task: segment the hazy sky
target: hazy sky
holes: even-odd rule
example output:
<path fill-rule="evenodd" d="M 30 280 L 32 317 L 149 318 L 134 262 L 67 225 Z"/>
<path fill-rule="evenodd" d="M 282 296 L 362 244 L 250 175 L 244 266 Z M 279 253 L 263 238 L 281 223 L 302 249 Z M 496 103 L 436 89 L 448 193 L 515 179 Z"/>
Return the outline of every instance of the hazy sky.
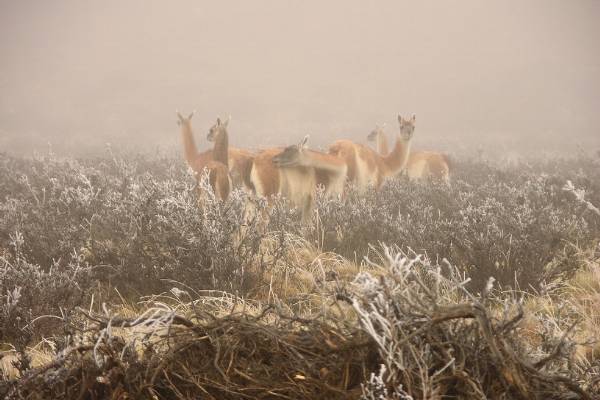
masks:
<path fill-rule="evenodd" d="M 490 142 L 517 144 L 525 137 L 546 145 L 578 142 L 600 146 L 600 1 L 567 0 L 511 1 L 325 1 L 176 1 L 0 0 L 0 151 L 27 152 L 51 142 L 58 151 L 77 153 L 99 147 L 106 142 L 144 148 L 180 146 L 174 110 L 196 111 L 195 130 L 200 146 L 206 147 L 205 134 L 217 115 L 232 115 L 230 142 L 237 145 L 254 146 L 291 143 L 309 132 L 313 146 L 324 145 L 341 136 L 362 142 L 375 123 L 387 122 L 387 134 L 397 133 L 396 113 L 417 114 L 416 144 L 445 147 Z"/>

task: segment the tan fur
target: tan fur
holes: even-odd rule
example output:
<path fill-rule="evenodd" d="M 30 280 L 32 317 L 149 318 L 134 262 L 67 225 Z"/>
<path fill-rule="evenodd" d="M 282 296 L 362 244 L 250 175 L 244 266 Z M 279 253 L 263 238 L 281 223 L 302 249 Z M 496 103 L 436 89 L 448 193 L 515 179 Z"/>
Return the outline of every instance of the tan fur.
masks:
<path fill-rule="evenodd" d="M 381 155 L 365 145 L 355 143 L 348 140 L 339 140 L 330 146 L 329 153 L 344 160 L 347 165 L 347 180 L 356 185 L 359 191 L 364 191 L 369 186 L 373 186 L 377 189 L 380 188 L 386 178 L 395 175 L 404 169 L 410 152 L 410 142 L 412 138 L 412 131 L 406 135 L 401 132 L 398 136 L 393 151 L 386 155 Z"/>
<path fill-rule="evenodd" d="M 335 156 L 329 154 L 311 150 L 306 152 L 309 157 L 305 165 L 315 168 L 316 178 L 316 183 L 323 186 L 327 196 L 333 196 L 342 195 L 344 190 L 344 186 L 347 176 L 348 167 L 345 161 Z"/>
<path fill-rule="evenodd" d="M 286 147 L 281 153 L 274 158 L 277 167 L 304 167 L 313 168 L 315 171 L 316 184 L 324 186 L 325 194 L 329 196 L 342 195 L 347 171 L 347 166 L 344 160 L 336 156 L 318 151 L 307 149 L 306 144 L 308 137 L 307 135 L 300 144 Z"/>
<path fill-rule="evenodd" d="M 251 168 L 251 181 L 258 196 L 269 198 L 280 193 L 280 177 L 279 172 L 273 163 L 273 157 L 280 153 L 283 150 L 280 148 L 273 148 L 260 151 L 254 158 Z"/>
<path fill-rule="evenodd" d="M 388 144 L 387 139 L 384 134 L 379 136 L 385 140 L 380 140 L 377 144 L 378 152 L 382 155 L 387 155 L 389 152 Z"/>
<path fill-rule="evenodd" d="M 243 188 L 248 191 L 254 191 L 250 178 L 250 174 L 252 165 L 252 161 L 255 155 L 253 152 L 243 149 L 228 146 L 228 158 L 227 162 L 232 184 L 231 188 Z M 187 163 L 196 173 L 201 173 L 202 170 L 209 165 L 209 162 L 214 160 L 212 149 L 199 153 L 194 142 L 193 134 L 190 126 L 182 136 L 184 145 L 184 152 Z M 182 133 L 184 127 L 182 125 Z"/>
<path fill-rule="evenodd" d="M 291 167 L 289 168 L 278 168 L 280 184 L 280 194 L 291 202 L 293 205 L 301 210 L 303 220 L 308 220 L 313 209 L 314 203 L 316 184 L 316 177 L 314 168 L 306 167 Z"/>
<path fill-rule="evenodd" d="M 356 185 L 360 191 L 364 191 L 369 186 L 373 186 L 378 189 L 383 182 L 384 177 L 387 173 L 387 169 L 383 162 L 383 158 L 364 145 L 355 143 L 348 140 L 339 140 L 332 145 L 329 150 L 331 154 L 342 158 L 348 164 L 348 181 Z"/>
<path fill-rule="evenodd" d="M 253 160 L 256 155 L 252 152 L 244 149 L 234 148 L 230 146 L 229 149 L 229 167 L 234 187 L 239 188 L 244 188 L 253 193 L 254 188 L 250 178 Z"/>
<path fill-rule="evenodd" d="M 385 124 L 382 126 L 376 125 L 375 129 L 366 137 L 369 142 L 375 142 L 376 144 L 375 148 L 377 153 L 382 156 L 388 155 L 389 151 L 388 144 L 386 136 L 384 132 L 384 128 Z"/>
<path fill-rule="evenodd" d="M 303 219 L 307 221 L 314 206 L 317 182 L 322 183 L 328 195 L 342 194 L 346 170 L 346 166 L 343 160 L 325 153 L 306 149 L 307 136 L 300 144 L 283 148 L 264 150 L 255 157 L 251 174 L 251 179 L 258 195 L 268 197 L 276 194 L 280 194 L 301 210 Z"/>
<path fill-rule="evenodd" d="M 236 188 L 243 188 L 250 192 L 255 191 L 250 181 L 251 164 L 255 154 L 249 151 L 229 146 L 229 137 L 227 129 L 230 117 L 226 121 L 222 121 L 218 117 L 217 123 L 210 128 L 207 139 L 216 143 L 212 154 L 214 159 L 222 162 L 228 165 L 231 178 L 233 183 Z"/>
<path fill-rule="evenodd" d="M 209 161 L 205 167 L 205 168 L 209 170 L 209 181 L 215 195 L 218 199 L 222 200 L 226 200 L 230 193 L 232 184 L 229 175 L 229 171 L 228 167 L 224 164 L 220 162 L 216 161 Z"/>
<path fill-rule="evenodd" d="M 314 201 L 314 189 L 316 185 L 316 180 L 314 168 L 303 167 L 277 168 L 273 162 L 273 158 L 282 152 L 283 148 L 272 148 L 263 150 L 254 157 L 251 170 L 250 178 L 257 195 L 269 199 L 275 195 L 281 195 L 290 201 L 290 203 L 301 210 L 303 220 L 307 220 L 313 207 Z"/>
<path fill-rule="evenodd" d="M 209 163 L 208 167 L 210 171 L 209 177 L 211 186 L 217 198 L 224 200 L 228 198 L 232 185 L 231 179 L 229 173 L 229 136 L 227 130 L 228 120 L 224 123 L 217 119 L 217 123 L 211 128 L 207 138 L 214 142 L 212 153 L 213 161 Z"/>
<path fill-rule="evenodd" d="M 182 139 L 184 144 L 184 153 L 187 163 L 195 171 L 197 179 L 206 168 L 209 172 L 209 182 L 213 190 L 216 197 L 221 200 L 225 200 L 229 194 L 231 186 L 231 182 L 229 176 L 229 170 L 226 164 L 228 162 L 226 158 L 224 162 L 213 160 L 212 152 L 208 152 L 198 153 L 193 137 L 193 133 L 191 125 L 191 120 L 193 113 L 186 118 L 177 113 L 179 119 L 178 122 L 181 128 Z M 228 149 L 224 149 L 226 155 Z"/>
<path fill-rule="evenodd" d="M 254 191 L 250 178 L 250 174 L 252 166 L 252 162 L 255 155 L 253 152 L 244 149 L 236 148 L 230 146 L 228 151 L 229 155 L 228 164 L 232 182 L 232 188 L 242 188 L 250 192 Z M 196 158 L 191 163 L 187 162 L 193 170 L 197 172 L 201 171 L 210 161 L 213 161 L 213 150 L 208 150 L 198 154 Z"/>
<path fill-rule="evenodd" d="M 449 183 L 450 178 L 449 175 L 450 172 L 448 163 L 445 155 L 437 152 L 423 151 L 417 151 L 419 152 L 414 152 L 410 155 L 406 169 L 406 172 L 409 177 L 414 180 L 420 180 L 429 179 Z"/>
<path fill-rule="evenodd" d="M 405 172 L 410 179 L 415 180 L 422 180 L 427 179 L 438 180 L 446 183 L 450 183 L 450 166 L 446 155 L 438 152 L 424 151 L 415 151 L 410 153 L 406 167 Z M 375 141 L 378 153 L 383 155 L 387 154 L 387 139 L 383 130 L 373 131 L 368 138 L 371 141 Z"/>

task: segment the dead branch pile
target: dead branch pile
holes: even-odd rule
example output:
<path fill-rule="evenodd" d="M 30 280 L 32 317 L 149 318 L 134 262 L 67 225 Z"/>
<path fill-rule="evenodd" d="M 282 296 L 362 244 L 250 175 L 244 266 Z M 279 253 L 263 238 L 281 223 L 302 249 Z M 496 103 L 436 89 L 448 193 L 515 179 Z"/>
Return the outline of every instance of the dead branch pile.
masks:
<path fill-rule="evenodd" d="M 202 302 L 189 303 L 184 311 L 157 307 L 150 308 L 136 319 L 127 319 L 106 313 L 99 315 L 80 310 L 79 335 L 46 366 L 30 369 L 22 368 L 20 378 L 0 382 L 0 397 L 11 399 L 118 399 L 283 399 L 430 399 L 453 398 L 496 399 L 591 399 L 600 394 L 599 365 L 577 361 L 573 354 L 572 334 L 577 321 L 551 321 L 539 342 L 527 340 L 520 326 L 524 313 L 515 294 L 495 293 L 492 282 L 477 296 L 464 289 L 468 280 L 449 265 L 434 267 L 420 257 L 408 257 L 384 247 L 384 267 L 374 266 L 378 273 L 361 272 L 351 285 L 338 284 L 336 309 L 353 311 L 355 317 L 339 316 L 348 312 L 327 312 L 308 318 L 290 316 L 274 306 L 268 306 L 258 313 L 245 310 L 223 314 Z"/>
<path fill-rule="evenodd" d="M 514 298 L 514 293 L 493 295 L 493 277 L 481 295 L 475 296 L 464 288 L 469 281 L 448 263 L 443 270 L 440 266 L 433 266 L 421 257 L 408 258 L 397 252 L 393 254 L 384 246 L 387 273 L 377 278 L 366 272 L 359 274 L 355 280 L 355 293 L 340 296 L 352 304 L 359 317 L 360 324 L 376 343 L 381 366 L 363 387 L 363 399 L 459 398 L 488 399 L 592 399 L 592 393 L 600 396 L 599 363 L 583 365 L 574 362 L 574 344 L 571 337 L 576 321 L 567 326 L 564 321 L 546 321 L 554 329 L 539 333 L 543 336 L 540 344 L 534 345 L 524 337 L 520 324 L 525 316 L 520 301 Z"/>
<path fill-rule="evenodd" d="M 203 314 L 201 320 L 166 314 L 134 320 L 102 317 L 85 313 L 85 318 L 93 320 L 93 337 L 85 343 L 70 347 L 48 365 L 25 372 L 20 379 L 3 383 L 0 395 L 6 398 L 55 399 L 153 398 L 168 399 L 236 399 L 251 398 L 326 399 L 347 398 L 349 393 L 360 394 L 360 383 L 365 379 L 367 372 L 377 365 L 373 362 L 366 364 L 370 354 L 374 353 L 371 340 L 360 330 L 349 331 L 315 320 L 304 320 L 278 317 L 272 308 L 268 308 L 258 316 L 251 316 L 244 313 L 232 314 L 219 318 Z M 117 330 L 140 328 L 149 328 L 144 336 L 126 340 Z"/>

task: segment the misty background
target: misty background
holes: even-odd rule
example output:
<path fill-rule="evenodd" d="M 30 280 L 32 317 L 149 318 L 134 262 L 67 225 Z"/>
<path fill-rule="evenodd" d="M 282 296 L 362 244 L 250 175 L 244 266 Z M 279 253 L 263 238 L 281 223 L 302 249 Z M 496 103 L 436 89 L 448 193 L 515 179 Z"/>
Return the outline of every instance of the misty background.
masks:
<path fill-rule="evenodd" d="M 483 147 L 497 151 L 527 151 L 591 149 L 600 148 L 600 1 L 531 0 L 527 1 L 388 1 L 368 2 L 353 0 L 317 1 L 167 1 L 0 0 L 0 150 L 23 155 L 51 147 L 56 153 L 81 155 L 101 151 L 105 143 L 131 150 L 179 149 L 181 145 L 174 110 L 197 111 L 193 121 L 199 147 L 208 148 L 204 135 L 218 116 L 232 115 L 229 132 L 232 146 L 257 147 L 295 142 L 310 132 L 312 147 L 325 146 L 337 138 L 347 138 L 363 142 L 376 123 L 386 122 L 389 137 L 397 132 L 396 114 L 417 115 L 415 147 L 445 150 Z"/>

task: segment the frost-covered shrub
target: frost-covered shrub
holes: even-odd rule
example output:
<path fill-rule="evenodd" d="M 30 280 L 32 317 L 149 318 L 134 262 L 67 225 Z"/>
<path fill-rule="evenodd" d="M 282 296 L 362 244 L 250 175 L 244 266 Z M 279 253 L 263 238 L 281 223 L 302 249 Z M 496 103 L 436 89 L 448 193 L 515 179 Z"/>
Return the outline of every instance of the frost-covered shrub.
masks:
<path fill-rule="evenodd" d="M 235 192 L 225 204 L 209 200 L 198 208 L 196 180 L 184 169 L 182 160 L 165 157 L 119 157 L 110 153 L 108 157 L 84 160 L 62 159 L 50 155 L 24 159 L 0 155 L 0 252 L 9 249 L 10 235 L 18 231 L 25 239 L 22 252 L 27 261 L 48 270 L 51 265 L 67 265 L 73 253 L 81 254 L 83 264 L 107 266 L 104 282 L 145 295 L 168 289 L 165 279 L 182 281 L 198 289 L 221 289 L 246 294 L 261 282 L 261 276 L 283 253 L 286 234 L 302 234 L 324 250 L 331 250 L 359 263 L 369 252 L 370 245 L 379 242 L 393 243 L 436 257 L 445 257 L 472 275 L 474 287 L 480 288 L 490 275 L 503 285 L 538 286 L 543 280 L 574 272 L 579 263 L 573 246 L 586 246 L 600 236 L 600 220 L 562 188 L 569 179 L 576 188 L 586 188 L 586 200 L 600 205 L 600 180 L 595 159 L 583 158 L 524 164 L 517 167 L 500 167 L 484 161 L 456 161 L 451 186 L 409 182 L 405 177 L 390 181 L 378 192 L 370 191 L 363 195 L 350 189 L 342 201 L 320 198 L 314 222 L 309 228 L 300 226 L 294 212 L 288 210 L 281 198 L 269 206 L 260 200 L 247 201 L 247 194 Z"/>
<path fill-rule="evenodd" d="M 596 248 L 600 233 L 600 220 L 576 190 L 585 189 L 585 201 L 600 206 L 600 178 L 597 160 L 571 159 L 509 167 L 471 159 L 456 163 L 451 185 L 416 183 L 400 178 L 387 183 L 379 192 L 356 193 L 350 188 L 342 200 L 319 198 L 313 224 L 302 226 L 297 211 L 290 210 L 284 199 L 275 199 L 269 204 L 235 191 L 227 202 L 215 202 L 205 181 L 198 183 L 183 167 L 183 161 L 160 157 L 110 157 L 75 161 L 48 156 L 25 159 L 0 155 L 0 339 L 24 348 L 34 336 L 69 334 L 74 326 L 71 311 L 79 305 L 83 312 L 117 296 L 114 286 L 126 302 L 136 302 L 140 296 L 164 292 L 175 286 L 193 294 L 196 289 L 215 289 L 237 294 L 241 298 L 263 300 L 267 292 L 273 306 L 288 310 L 315 310 L 302 304 L 307 298 L 327 308 L 332 298 L 317 293 L 332 276 L 336 288 L 354 287 L 354 292 L 337 293 L 353 304 L 359 319 L 345 317 L 340 326 L 361 325 L 360 336 L 369 333 L 368 349 L 378 345 L 380 352 L 369 351 L 366 374 L 352 375 L 357 388 L 362 380 L 364 398 L 406 398 L 445 393 L 456 397 L 469 391 L 504 390 L 490 379 L 525 364 L 490 358 L 490 342 L 523 355 L 546 371 L 564 372 L 566 343 L 554 357 L 558 323 L 550 318 L 543 322 L 541 345 L 530 348 L 512 323 L 513 309 L 500 316 L 504 302 L 517 306 L 511 297 L 479 297 L 491 275 L 505 288 L 512 284 L 524 289 L 541 287 L 549 297 L 549 286 L 542 281 L 574 273 L 583 261 L 577 248 Z M 306 264 L 316 250 L 330 250 L 358 263 L 378 252 L 378 241 L 425 254 L 432 260 L 449 259 L 456 268 L 437 272 L 439 262 L 407 264 L 399 258 L 390 259 L 391 269 L 375 277 L 362 272 L 351 286 L 339 278 L 350 275 L 320 268 L 317 278 Z M 485 313 L 471 307 L 454 309 L 472 314 L 442 321 L 432 321 L 446 307 L 476 296 Z M 443 383 L 467 371 L 477 385 L 464 386 L 464 379 L 448 389 Z M 481 326 L 487 317 L 499 339 L 482 340 Z M 300 290 L 276 290 L 290 279 L 301 280 Z M 302 317 L 290 319 L 289 328 L 305 334 Z M 309 368 L 320 382 L 332 369 Z M 580 369 L 573 368 L 564 373 L 574 380 L 586 377 Z M 214 371 L 211 360 L 191 357 Z M 355 265 L 335 262 L 331 264 L 354 271 Z M 536 372 L 532 378 L 536 388 L 543 387 Z M 456 276 L 467 272 L 472 281 L 464 282 Z M 236 319 L 235 326 L 244 335 L 248 334 Z M 387 356 L 395 351 L 405 352 L 399 358 Z M 568 179 L 576 189 L 563 190 Z M 231 359 L 217 351 L 227 366 Z M 76 367 L 79 352 L 71 353 Z M 198 190 L 205 194 L 199 206 Z M 168 295 L 160 297 L 167 302 L 175 299 Z M 508 381 L 523 375 L 506 375 Z M 269 338 L 280 344 L 280 339 L 269 334 Z M 313 267 L 322 266 L 320 257 Z M 249 321 L 244 314 L 239 321 Z"/>
<path fill-rule="evenodd" d="M 54 264 L 46 271 L 38 265 L 30 263 L 24 258 L 21 249 L 24 245 L 23 238 L 18 232 L 11 236 L 12 244 L 12 250 L 0 259 L 0 342 L 11 342 L 19 348 L 29 344 L 32 338 L 54 334 L 54 328 L 61 325 L 59 319 L 66 321 L 75 308 L 88 302 L 90 295 L 90 290 L 95 284 L 94 280 L 95 272 L 93 268 L 81 264 L 79 256 L 74 253 L 68 263 L 60 264 Z"/>
<path fill-rule="evenodd" d="M 384 246 L 381 266 L 377 278 L 368 272 L 362 272 L 356 278 L 352 288 L 338 296 L 352 304 L 362 328 L 376 344 L 380 366 L 362 386 L 364 399 L 471 398 L 518 398 L 537 399 L 590 398 L 599 391 L 592 379 L 598 373 L 584 361 L 579 363 L 574 355 L 575 343 L 572 330 L 574 325 L 568 315 L 555 315 L 542 322 L 555 327 L 538 341 L 527 341 L 521 332 L 524 315 L 522 304 L 514 292 L 495 292 L 492 280 L 479 296 L 465 289 L 468 278 L 447 262 L 437 266 L 421 256 L 406 255 Z"/>
<path fill-rule="evenodd" d="M 137 159 L 130 161 L 115 158 L 111 159 L 79 161 L 71 159 L 61 159 L 51 155 L 43 157 L 39 156 L 31 160 L 16 159 L 6 156 L 0 157 L 0 216 L 0 239 L 7 244 L 9 234 L 16 231 L 21 232 L 25 239 L 25 245 L 22 250 L 29 261 L 37 263 L 43 266 L 66 260 L 65 256 L 76 250 L 84 249 L 86 241 L 93 235 L 95 223 L 117 210 L 116 207 L 127 208 L 133 212 L 140 208 L 135 202 L 141 199 L 133 197 L 138 193 L 133 188 L 158 178 L 148 179 L 149 174 L 138 168 Z M 182 182 L 184 174 L 177 174 L 175 168 L 165 166 L 162 179 L 175 179 Z M 123 226 L 113 226 L 115 231 L 122 230 Z M 161 164 L 159 159 L 155 164 Z M 167 175 L 164 171 L 170 171 Z"/>
<path fill-rule="evenodd" d="M 247 194 L 235 190 L 226 203 L 218 202 L 209 193 L 199 208 L 198 191 L 211 191 L 204 179 L 199 185 L 180 167 L 157 161 L 166 168 L 160 173 L 155 174 L 140 170 L 139 161 L 115 158 L 88 165 L 72 160 L 62 160 L 52 157 L 39 158 L 26 162 L 5 157 L 0 165 L 6 185 L 11 190 L 2 192 L 0 227 L 0 244 L 7 245 L 11 232 L 19 232 L 25 239 L 21 252 L 27 260 L 48 269 L 50 265 L 66 265 L 72 252 L 80 254 L 84 264 L 108 266 L 104 281 L 123 290 L 133 290 L 141 294 L 157 293 L 170 287 L 164 280 L 178 280 L 196 289 L 221 289 L 243 294 L 255 287 L 268 263 L 273 261 L 273 257 L 265 257 L 262 241 L 268 234 L 271 239 L 271 248 L 284 247 L 283 236 L 269 234 L 274 231 L 299 232 L 292 222 L 293 213 L 282 206 L 282 199 L 269 208 L 264 201 L 248 201 Z M 262 220 L 265 214 L 270 216 L 267 228 Z"/>
<path fill-rule="evenodd" d="M 576 255 L 575 246 L 591 246 L 600 236 L 600 220 L 562 189 L 568 177 L 572 175 L 581 182 L 589 174 L 590 187 L 600 189 L 599 180 L 593 170 L 581 171 L 562 171 L 553 175 L 538 173 L 526 168 L 509 171 L 482 164 L 479 171 L 468 165 L 466 171 L 458 169 L 451 185 L 411 182 L 404 178 L 389 181 L 379 192 L 370 191 L 363 195 L 350 190 L 342 201 L 320 198 L 318 205 L 319 224 L 312 234 L 322 243 L 324 250 L 333 250 L 351 259 L 360 260 L 369 253 L 370 244 L 380 242 L 393 243 L 435 257 L 445 257 L 471 274 L 474 287 L 481 288 L 489 276 L 494 276 L 503 286 L 515 284 L 524 289 L 538 286 L 545 280 L 574 273 L 581 264 Z M 586 198 L 597 198 L 598 192 L 587 189 Z"/>

